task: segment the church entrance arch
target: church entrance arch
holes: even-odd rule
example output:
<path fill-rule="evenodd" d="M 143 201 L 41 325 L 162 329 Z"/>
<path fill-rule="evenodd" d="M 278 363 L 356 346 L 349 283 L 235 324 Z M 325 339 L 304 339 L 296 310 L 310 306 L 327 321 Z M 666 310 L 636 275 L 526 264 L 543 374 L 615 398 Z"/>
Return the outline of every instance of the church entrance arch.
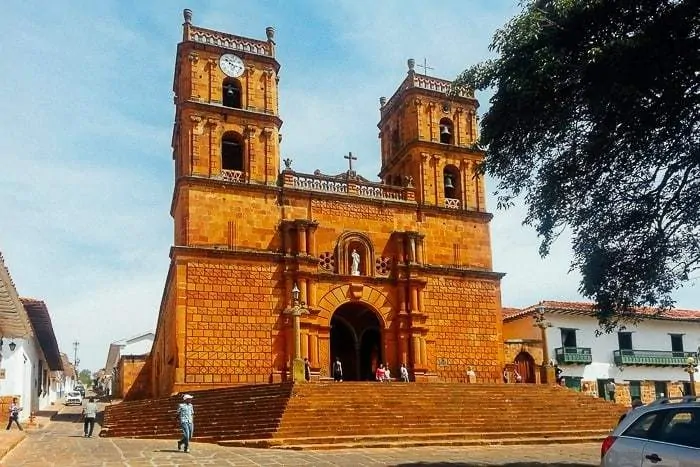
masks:
<path fill-rule="evenodd" d="M 330 323 L 331 328 L 330 333 L 331 367 L 337 356 L 341 361 L 343 368 L 343 379 L 350 381 L 372 380 L 374 376 L 374 371 L 379 363 L 383 361 L 381 341 L 382 337 L 380 319 L 372 309 L 361 303 L 354 302 L 342 305 L 333 313 Z"/>

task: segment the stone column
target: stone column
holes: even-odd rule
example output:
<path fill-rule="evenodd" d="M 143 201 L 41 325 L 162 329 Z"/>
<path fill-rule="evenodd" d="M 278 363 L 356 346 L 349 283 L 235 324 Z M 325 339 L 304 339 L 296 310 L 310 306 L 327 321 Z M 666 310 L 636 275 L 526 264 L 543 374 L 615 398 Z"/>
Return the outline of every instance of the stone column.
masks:
<path fill-rule="evenodd" d="M 307 226 L 307 251 L 309 255 L 316 257 L 318 256 L 316 245 L 316 231 L 318 226 L 318 222 L 310 222 Z"/>
<path fill-rule="evenodd" d="M 307 254 L 307 244 L 306 225 L 297 222 L 298 240 L 299 254 Z"/>
<path fill-rule="evenodd" d="M 308 278 L 310 279 L 306 279 L 308 296 L 307 301 L 307 305 L 310 307 L 315 307 L 317 304 L 317 285 L 314 279 Z"/>
<path fill-rule="evenodd" d="M 412 286 L 410 290 L 410 309 L 411 313 L 418 313 L 420 310 L 419 305 L 418 292 L 418 288 L 414 286 Z"/>
<path fill-rule="evenodd" d="M 309 336 L 308 331 L 305 331 L 301 332 L 301 347 L 300 351 L 301 359 L 305 357 L 310 358 L 309 351 Z"/>
<path fill-rule="evenodd" d="M 416 250 L 416 262 L 419 264 L 424 264 L 423 236 L 421 235 L 417 235 L 415 238 Z"/>
<path fill-rule="evenodd" d="M 319 366 L 318 357 L 318 335 L 314 333 L 309 335 L 309 359 L 312 367 L 316 368 Z"/>
<path fill-rule="evenodd" d="M 282 226 L 284 239 L 284 247 L 286 255 L 292 255 L 292 246 L 291 225 L 285 222 Z"/>
<path fill-rule="evenodd" d="M 420 343 L 420 336 L 414 330 L 411 337 L 411 343 L 413 360 L 413 364 L 414 370 L 421 369 L 422 365 L 421 366 Z"/>
<path fill-rule="evenodd" d="M 299 281 L 300 295 L 300 299 L 302 303 L 306 303 L 308 304 L 307 281 L 308 279 L 303 278 Z"/>
<path fill-rule="evenodd" d="M 427 369 L 427 349 L 426 340 L 425 336 L 421 336 L 420 339 L 420 362 L 422 367 Z"/>

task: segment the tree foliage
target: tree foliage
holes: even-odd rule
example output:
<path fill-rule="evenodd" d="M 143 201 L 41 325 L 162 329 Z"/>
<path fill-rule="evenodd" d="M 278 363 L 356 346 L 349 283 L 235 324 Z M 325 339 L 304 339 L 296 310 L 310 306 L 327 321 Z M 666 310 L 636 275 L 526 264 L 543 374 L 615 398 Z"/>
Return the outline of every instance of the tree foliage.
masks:
<path fill-rule="evenodd" d="M 455 80 L 455 88 L 495 89 L 490 108 L 483 118 L 480 145 L 487 150 L 482 170 L 498 179 L 498 207 L 510 207 L 515 197 L 523 196 L 529 210 L 523 223 L 534 227 L 541 239 L 540 254 L 544 256 L 563 227 L 571 228 L 574 258 L 571 266 L 581 272 L 580 294 L 596 301 L 600 323 L 611 330 L 632 307 L 650 306 L 662 309 L 673 306 L 672 292 L 688 280 L 700 265 L 700 156 L 698 128 L 700 120 L 700 7 L 693 0 L 530 0 L 522 3 L 523 11 L 495 34 L 491 47 L 498 57 L 467 69 Z"/>
<path fill-rule="evenodd" d="M 84 369 L 79 372 L 78 378 L 81 383 L 86 387 L 90 386 L 93 380 L 91 371 L 88 369 Z"/>

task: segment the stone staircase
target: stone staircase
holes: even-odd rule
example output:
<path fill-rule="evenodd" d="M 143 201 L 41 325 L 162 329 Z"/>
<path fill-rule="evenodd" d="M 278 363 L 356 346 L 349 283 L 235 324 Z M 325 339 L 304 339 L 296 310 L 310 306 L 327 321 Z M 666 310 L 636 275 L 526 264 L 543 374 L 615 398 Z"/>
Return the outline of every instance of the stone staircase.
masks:
<path fill-rule="evenodd" d="M 626 408 L 618 405 L 555 386 L 521 384 L 395 383 L 354 382 L 330 383 L 287 383 L 256 385 L 192 392 L 195 411 L 195 441 L 214 442 L 227 446 L 272 447 L 296 449 L 329 449 L 334 448 L 490 444 L 572 443 L 598 441 L 606 437 Z M 168 398 L 120 403 L 107 408 L 101 436 L 178 439 L 180 433 L 175 414 L 180 397 L 174 396 Z"/>

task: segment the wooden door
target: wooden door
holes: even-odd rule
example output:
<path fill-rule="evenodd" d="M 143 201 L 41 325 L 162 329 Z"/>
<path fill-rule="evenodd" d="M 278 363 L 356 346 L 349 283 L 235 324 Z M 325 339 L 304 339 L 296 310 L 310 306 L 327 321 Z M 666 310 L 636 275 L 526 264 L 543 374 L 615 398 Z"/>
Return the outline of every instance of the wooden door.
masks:
<path fill-rule="evenodd" d="M 522 383 L 536 383 L 535 369 L 535 365 L 534 358 L 527 352 L 520 352 L 515 359 L 515 366 L 518 372 L 522 377 Z"/>

